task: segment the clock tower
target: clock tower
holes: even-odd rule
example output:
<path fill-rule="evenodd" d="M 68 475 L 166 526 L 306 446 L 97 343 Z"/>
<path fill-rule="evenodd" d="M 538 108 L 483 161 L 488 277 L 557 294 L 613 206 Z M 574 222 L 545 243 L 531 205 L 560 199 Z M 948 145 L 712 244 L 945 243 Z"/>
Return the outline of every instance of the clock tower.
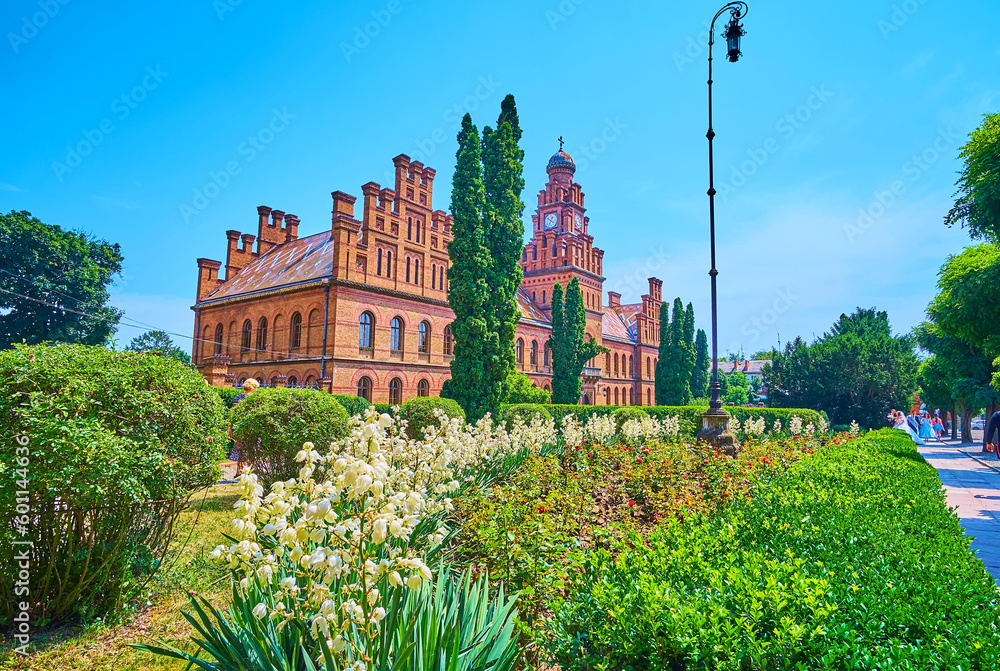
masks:
<path fill-rule="evenodd" d="M 604 250 L 594 248 L 581 186 L 573 180 L 576 167 L 571 157 L 563 149 L 560 137 L 560 150 L 552 156 L 547 165 L 548 181 L 539 193 L 537 210 L 532 216 L 532 237 L 524 249 L 522 256 L 523 277 L 522 288 L 551 320 L 551 301 L 552 289 L 557 282 L 565 289 L 573 276 L 579 279 L 587 315 L 587 333 L 600 343 L 601 337 L 603 283 L 602 268 Z"/>

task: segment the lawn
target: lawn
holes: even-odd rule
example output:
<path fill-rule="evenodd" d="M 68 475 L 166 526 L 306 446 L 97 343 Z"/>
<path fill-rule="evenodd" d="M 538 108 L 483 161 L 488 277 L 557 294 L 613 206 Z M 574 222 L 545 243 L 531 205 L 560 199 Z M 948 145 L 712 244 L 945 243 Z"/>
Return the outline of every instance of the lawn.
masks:
<path fill-rule="evenodd" d="M 193 496 L 189 509 L 181 515 L 167 565 L 151 585 L 148 601 L 133 604 L 133 610 L 118 624 L 91 623 L 87 625 L 59 628 L 32 638 L 35 652 L 27 659 L 15 654 L 6 640 L 0 652 L 0 668 L 39 671 L 63 670 L 114 671 L 161 671 L 183 669 L 185 664 L 133 650 L 129 645 L 155 640 L 168 642 L 184 649 L 192 649 L 189 639 L 193 630 L 180 614 L 188 605 L 188 590 L 194 590 L 221 605 L 231 590 L 226 572 L 208 562 L 207 555 L 220 541 L 220 535 L 233 517 L 233 503 L 239 498 L 235 485 L 216 485 Z"/>

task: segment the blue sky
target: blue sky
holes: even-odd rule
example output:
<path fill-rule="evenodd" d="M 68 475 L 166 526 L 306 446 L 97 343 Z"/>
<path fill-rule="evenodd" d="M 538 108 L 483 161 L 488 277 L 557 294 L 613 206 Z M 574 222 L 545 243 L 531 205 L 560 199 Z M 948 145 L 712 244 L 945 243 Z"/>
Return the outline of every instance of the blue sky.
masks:
<path fill-rule="evenodd" d="M 256 232 L 256 206 L 263 204 L 299 215 L 301 235 L 329 226 L 332 190 L 358 194 L 364 182 L 391 183 L 392 157 L 405 152 L 438 170 L 435 207 L 447 210 L 458 119 L 468 110 L 478 125 L 494 124 L 504 94 L 515 94 L 524 132 L 527 222 L 559 135 L 577 161 L 596 245 L 605 249 L 605 287 L 637 301 L 650 274 L 664 279 L 664 296 L 694 301 L 700 328 L 709 328 L 706 68 L 706 25 L 723 2 L 508 1 L 475 3 L 392 0 L 322 3 L 280 3 L 246 0 L 151 3 L 13 0 L 0 9 L 0 73 L 9 97 L 0 114 L 4 128 L 0 162 L 0 211 L 28 210 L 43 220 L 122 244 L 126 265 L 113 297 L 129 318 L 181 333 L 191 333 L 197 257 L 225 260 L 225 229 Z M 741 61 L 731 65 L 716 54 L 715 117 L 721 349 L 758 350 L 801 334 L 809 339 L 826 331 L 839 314 L 860 306 L 885 308 L 898 332 L 921 321 L 943 259 L 970 243 L 965 233 L 942 225 L 953 195 L 958 148 L 985 113 L 1000 111 L 1000 44 L 995 35 L 1000 6 L 991 0 L 851 0 L 807 2 L 751 0 Z M 195 195 L 214 175 L 226 186 L 202 202 Z M 123 326 L 118 336 L 126 341 L 142 331 Z M 228 181 L 218 174 L 236 165 Z"/>

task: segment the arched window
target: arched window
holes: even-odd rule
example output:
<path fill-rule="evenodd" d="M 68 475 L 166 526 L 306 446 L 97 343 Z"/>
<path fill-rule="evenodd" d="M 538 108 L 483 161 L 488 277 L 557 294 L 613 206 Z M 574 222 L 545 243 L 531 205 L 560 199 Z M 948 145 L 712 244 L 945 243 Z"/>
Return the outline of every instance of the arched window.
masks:
<path fill-rule="evenodd" d="M 372 382 L 371 378 L 367 376 L 363 376 L 358 381 L 357 392 L 357 396 L 371 402 L 372 392 Z"/>
<path fill-rule="evenodd" d="M 416 285 L 421 283 L 420 274 L 420 263 L 419 259 L 414 259 L 414 274 L 413 281 Z"/>
<path fill-rule="evenodd" d="M 524 360 L 524 343 L 523 339 L 519 338 L 516 342 L 516 360 L 519 365 L 523 364 Z"/>
<path fill-rule="evenodd" d="M 450 324 L 444 328 L 444 355 L 451 356 L 453 351 L 452 334 L 452 330 Z"/>
<path fill-rule="evenodd" d="M 223 347 L 224 329 L 222 324 L 218 324 L 215 330 L 214 347 L 214 354 L 219 355 L 223 354 Z"/>
<path fill-rule="evenodd" d="M 371 312 L 366 311 L 361 314 L 359 321 L 359 347 L 363 348 L 372 349 L 374 344 L 374 333 L 375 319 Z"/>
<path fill-rule="evenodd" d="M 302 315 L 298 312 L 294 312 L 290 321 L 290 349 L 299 349 L 301 346 L 302 324 Z"/>
<path fill-rule="evenodd" d="M 646 393 L 646 404 L 648 405 L 652 405 L 651 394 L 651 389 L 647 388 Z"/>
<path fill-rule="evenodd" d="M 614 391 L 614 403 L 615 405 L 619 405 L 619 391 L 617 387 L 616 387 Z"/>
<path fill-rule="evenodd" d="M 382 272 L 383 249 L 378 249 L 377 254 L 377 275 L 381 276 Z"/>
<path fill-rule="evenodd" d="M 418 351 L 421 353 L 430 353 L 430 325 L 427 321 L 423 321 L 419 324 L 418 331 Z"/>
<path fill-rule="evenodd" d="M 243 323 L 241 335 L 241 352 L 248 352 L 252 346 L 252 323 L 248 318 Z"/>
<path fill-rule="evenodd" d="M 542 305 L 545 305 L 546 303 L 546 292 L 547 291 L 543 290 L 542 295 Z"/>
<path fill-rule="evenodd" d="M 392 261 L 392 252 L 387 250 L 386 255 L 386 277 L 391 279 Z"/>
<path fill-rule="evenodd" d="M 610 395 L 611 391 L 610 388 L 605 388 L 604 391 L 605 401 L 605 405 L 610 405 Z"/>
<path fill-rule="evenodd" d="M 411 281 L 411 259 L 407 257 L 406 262 L 406 273 L 405 278 L 408 283 Z"/>
<path fill-rule="evenodd" d="M 618 377 L 619 371 L 619 360 L 618 353 L 615 353 L 613 361 L 614 363 L 613 369 L 615 377 Z"/>
<path fill-rule="evenodd" d="M 403 323 L 401 318 L 397 316 L 392 319 L 390 326 L 390 350 L 394 352 L 402 352 L 404 343 L 403 340 Z"/>
<path fill-rule="evenodd" d="M 629 388 L 629 405 L 635 405 L 634 390 L 634 388 Z"/>
<path fill-rule="evenodd" d="M 432 289 L 436 289 L 436 280 L 437 268 L 436 264 L 432 264 Z"/>
<path fill-rule="evenodd" d="M 412 217 L 408 217 L 407 239 L 412 239 L 412 226 L 413 222 Z"/>
<path fill-rule="evenodd" d="M 296 377 L 292 376 L 287 378 L 286 385 L 287 387 L 292 388 L 298 387 L 298 381 Z"/>
<path fill-rule="evenodd" d="M 651 357 L 647 356 L 646 369 L 646 375 L 647 379 L 651 379 L 652 378 L 651 367 Z"/>
<path fill-rule="evenodd" d="M 418 219 L 416 223 L 416 242 L 420 244 L 421 238 L 421 221 Z"/>
<path fill-rule="evenodd" d="M 634 360 L 633 355 L 629 355 L 629 360 L 628 358 L 629 366 L 629 377 L 635 379 Z"/>
<path fill-rule="evenodd" d="M 537 365 L 538 346 L 538 342 L 535 340 L 533 340 L 530 345 L 529 358 L 529 363 L 533 366 Z"/>
<path fill-rule="evenodd" d="M 256 349 L 261 353 L 267 350 L 268 338 L 267 325 L 267 321 L 266 317 L 261 317 L 258 322 L 256 340 Z"/>
<path fill-rule="evenodd" d="M 547 342 L 544 348 L 543 361 L 543 365 L 547 367 L 551 365 L 551 347 Z"/>
<path fill-rule="evenodd" d="M 443 264 L 439 269 L 439 288 L 444 291 L 445 288 L 445 267 Z"/>
<path fill-rule="evenodd" d="M 389 401 L 390 405 L 398 405 L 402 403 L 402 383 L 399 377 L 394 377 L 389 384 Z"/>
<path fill-rule="evenodd" d="M 605 352 L 605 374 L 610 376 L 611 368 L 611 356 L 610 352 Z"/>
<path fill-rule="evenodd" d="M 430 387 L 429 383 L 426 379 L 422 379 L 418 381 L 417 388 L 417 393 L 418 397 L 425 397 L 429 396 Z"/>

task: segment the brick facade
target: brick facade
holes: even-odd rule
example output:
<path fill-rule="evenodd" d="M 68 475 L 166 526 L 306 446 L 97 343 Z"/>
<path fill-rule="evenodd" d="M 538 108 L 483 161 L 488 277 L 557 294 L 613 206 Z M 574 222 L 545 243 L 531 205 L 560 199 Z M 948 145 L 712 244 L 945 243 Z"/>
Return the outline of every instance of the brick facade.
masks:
<path fill-rule="evenodd" d="M 329 230 L 300 239 L 298 217 L 264 206 L 258 207 L 257 234 L 229 230 L 224 276 L 221 261 L 199 258 L 193 359 L 207 379 L 217 386 L 238 384 L 250 377 L 274 386 L 315 386 L 335 393 L 366 396 L 374 402 L 397 403 L 418 395 L 437 395 L 450 375 L 450 323 L 454 317 L 447 302 L 448 243 L 451 239 L 451 216 L 432 208 L 434 170 L 404 155 L 395 157 L 395 188 L 384 188 L 372 182 L 363 185 L 360 218 L 355 218 L 356 197 L 335 191 Z M 603 251 L 593 246 L 581 186 L 572 180 L 576 165 L 562 150 L 549 160 L 547 185 L 539 193 L 532 234 L 522 256 L 524 280 L 517 298 L 522 317 L 516 336 L 518 367 L 539 387 L 551 389 L 551 361 L 546 342 L 551 334 L 550 307 L 552 286 L 578 277 L 583 290 L 587 316 L 586 334 L 613 351 L 590 362 L 583 375 L 583 403 L 650 405 L 658 341 L 662 281 L 650 277 L 650 291 L 639 304 L 620 305 L 618 293 L 608 292 L 608 305 L 603 303 Z"/>

